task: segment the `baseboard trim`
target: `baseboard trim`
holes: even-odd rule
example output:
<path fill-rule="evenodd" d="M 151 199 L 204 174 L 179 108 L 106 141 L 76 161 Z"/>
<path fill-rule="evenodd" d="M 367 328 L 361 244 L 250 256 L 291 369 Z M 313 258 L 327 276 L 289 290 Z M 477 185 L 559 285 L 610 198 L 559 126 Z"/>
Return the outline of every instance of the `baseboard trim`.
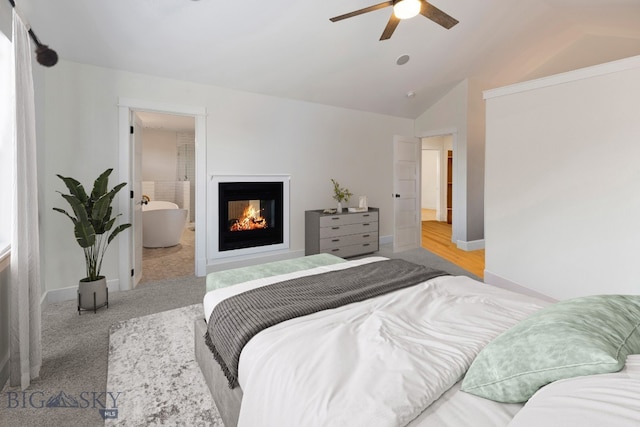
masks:
<path fill-rule="evenodd" d="M 41 306 L 44 308 L 47 304 L 73 300 L 77 299 L 77 292 L 78 286 L 73 286 L 62 288 L 49 290 L 45 292 L 42 296 L 41 302 Z M 120 290 L 119 283 L 119 279 L 115 279 L 111 280 L 107 280 L 107 285 L 109 293 L 116 292 Z"/>
<path fill-rule="evenodd" d="M 540 293 L 518 284 L 500 276 L 493 273 L 485 269 L 484 272 L 484 282 L 487 284 L 511 291 L 526 295 L 535 297 L 546 301 L 553 302 L 557 302 L 557 300 L 549 296 Z"/>
<path fill-rule="evenodd" d="M 469 241 L 465 241 L 459 240 L 456 242 L 456 246 L 460 249 L 466 251 L 471 251 L 483 249 L 485 248 L 485 241 L 486 240 L 482 239 L 481 240 Z"/>

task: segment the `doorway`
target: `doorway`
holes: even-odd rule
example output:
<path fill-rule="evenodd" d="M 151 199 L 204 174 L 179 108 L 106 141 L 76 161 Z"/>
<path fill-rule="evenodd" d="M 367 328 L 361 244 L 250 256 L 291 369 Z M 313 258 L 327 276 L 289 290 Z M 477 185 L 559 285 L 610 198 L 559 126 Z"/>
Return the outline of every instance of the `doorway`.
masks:
<path fill-rule="evenodd" d="M 133 163 L 132 175 L 141 180 L 141 193 L 144 200 L 142 217 L 144 234 L 141 239 L 136 239 L 135 254 L 141 254 L 141 269 L 134 277 L 134 286 L 164 279 L 195 275 L 195 231 L 196 227 L 195 216 L 195 118 L 190 116 L 141 111 L 134 111 L 135 137 L 141 139 L 141 159 Z M 157 202 L 168 202 L 176 205 L 178 209 L 186 210 L 186 220 L 179 244 L 166 247 L 154 247 L 144 242 L 154 237 L 146 235 L 156 232 L 161 233 L 166 230 L 157 230 L 145 223 L 145 209 L 152 207 Z"/>
<path fill-rule="evenodd" d="M 141 177 L 137 177 L 132 174 L 142 168 L 135 167 L 136 157 L 142 143 L 136 144 L 135 129 L 139 124 L 134 122 L 135 112 L 150 112 L 181 116 L 189 116 L 195 119 L 195 222 L 197 226 L 194 238 L 195 254 L 195 275 L 200 277 L 206 275 L 207 256 L 206 245 L 207 232 L 206 209 L 207 204 L 206 187 L 206 109 L 202 107 L 170 104 L 160 102 L 120 97 L 118 106 L 119 136 L 119 180 L 129 183 L 129 191 L 119 193 L 118 198 L 123 220 L 132 223 L 133 227 L 125 231 L 119 241 L 119 290 L 132 290 L 139 274 L 135 272 L 142 269 L 141 260 L 142 256 L 137 256 L 136 249 L 140 247 L 136 241 L 142 238 L 137 232 L 142 226 L 141 202 L 142 198 Z"/>
<path fill-rule="evenodd" d="M 422 162 L 420 175 L 421 185 L 421 203 L 422 217 L 451 224 L 453 208 L 453 168 L 452 159 L 448 154 L 453 152 L 453 134 L 421 138 L 422 149 Z"/>
<path fill-rule="evenodd" d="M 422 190 L 421 197 L 422 218 L 421 225 L 421 247 L 430 251 L 474 274 L 479 278 L 483 278 L 484 270 L 484 250 L 466 251 L 458 248 L 454 232 L 455 222 L 461 219 L 456 217 L 462 210 L 457 206 L 453 195 L 456 189 L 454 167 L 455 155 L 453 134 L 446 134 L 437 136 L 422 138 L 422 164 L 420 176 Z"/>

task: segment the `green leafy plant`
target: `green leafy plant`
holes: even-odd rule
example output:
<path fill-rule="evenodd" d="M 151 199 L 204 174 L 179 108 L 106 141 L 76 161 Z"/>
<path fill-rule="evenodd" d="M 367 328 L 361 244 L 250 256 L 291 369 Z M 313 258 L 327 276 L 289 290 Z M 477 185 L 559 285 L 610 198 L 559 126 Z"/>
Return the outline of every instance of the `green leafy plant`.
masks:
<path fill-rule="evenodd" d="M 104 255 L 108 246 L 118 234 L 131 226 L 131 224 L 122 224 L 113 228 L 119 214 L 112 217 L 112 203 L 116 194 L 127 184 L 120 183 L 108 191 L 108 178 L 113 169 L 108 169 L 95 180 L 91 194 L 87 194 L 82 184 L 73 178 L 57 175 L 65 184 L 71 194 L 64 194 L 58 191 L 71 207 L 75 217 L 62 209 L 54 207 L 53 209 L 64 214 L 71 219 L 74 225 L 74 232 L 76 240 L 84 251 L 87 277 L 80 280 L 84 282 L 94 281 L 103 277 L 100 273 Z M 113 229 L 112 233 L 107 233 Z"/>
<path fill-rule="evenodd" d="M 338 182 L 333 179 L 331 179 L 331 181 L 334 187 L 334 194 L 333 199 L 334 199 L 339 202 L 343 201 L 348 202 L 350 198 L 353 194 L 346 188 L 343 187 L 341 188 Z"/>

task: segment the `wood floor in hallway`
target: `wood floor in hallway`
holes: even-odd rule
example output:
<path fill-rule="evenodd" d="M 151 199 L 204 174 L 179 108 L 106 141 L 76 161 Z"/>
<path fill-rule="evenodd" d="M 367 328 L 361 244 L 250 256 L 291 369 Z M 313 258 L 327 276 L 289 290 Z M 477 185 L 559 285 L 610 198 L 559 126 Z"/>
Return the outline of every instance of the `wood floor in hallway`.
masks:
<path fill-rule="evenodd" d="M 422 247 L 442 257 L 481 278 L 483 278 L 485 263 L 485 250 L 466 251 L 459 249 L 451 240 L 452 232 L 451 225 L 445 222 L 433 221 L 422 221 Z"/>

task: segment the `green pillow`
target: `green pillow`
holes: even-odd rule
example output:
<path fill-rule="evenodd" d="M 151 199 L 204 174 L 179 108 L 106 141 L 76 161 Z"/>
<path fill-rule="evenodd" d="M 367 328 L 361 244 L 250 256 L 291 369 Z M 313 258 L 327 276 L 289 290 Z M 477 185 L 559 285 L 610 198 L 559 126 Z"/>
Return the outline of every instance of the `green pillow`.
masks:
<path fill-rule="evenodd" d="M 622 369 L 627 355 L 640 353 L 640 296 L 603 295 L 578 298 L 560 302 L 540 310 L 508 330 L 489 343 L 477 356 L 465 376 L 461 389 L 472 394 L 500 402 L 511 403 L 525 402 L 541 387 L 556 380 L 587 375 L 616 372 Z"/>

